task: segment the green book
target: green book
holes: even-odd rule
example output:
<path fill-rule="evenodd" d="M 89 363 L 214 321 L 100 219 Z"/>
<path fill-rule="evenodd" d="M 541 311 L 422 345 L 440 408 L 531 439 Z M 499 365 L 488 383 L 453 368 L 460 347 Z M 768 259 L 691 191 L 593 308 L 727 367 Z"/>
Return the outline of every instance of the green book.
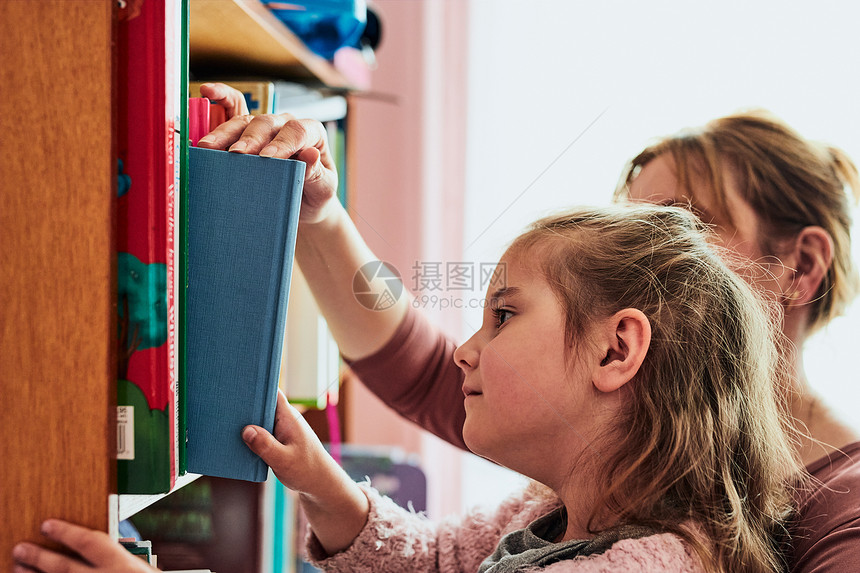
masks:
<path fill-rule="evenodd" d="M 178 199 L 179 255 L 179 270 L 178 339 L 178 392 L 179 396 L 178 407 L 178 446 L 179 476 L 187 474 L 186 444 L 187 404 L 186 397 L 186 303 L 185 296 L 187 284 L 187 245 L 188 181 L 189 117 L 188 113 L 189 55 L 189 0 L 181 0 L 181 37 L 180 112 L 180 181 Z"/>

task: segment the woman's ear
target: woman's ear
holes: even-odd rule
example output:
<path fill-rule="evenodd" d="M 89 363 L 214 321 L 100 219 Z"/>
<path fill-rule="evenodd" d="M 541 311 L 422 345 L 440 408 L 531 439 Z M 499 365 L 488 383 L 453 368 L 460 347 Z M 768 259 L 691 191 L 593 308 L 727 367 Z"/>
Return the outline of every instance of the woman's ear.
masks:
<path fill-rule="evenodd" d="M 649 349 L 651 338 L 651 326 L 647 317 L 638 309 L 629 308 L 619 311 L 600 324 L 596 340 L 602 356 L 592 372 L 592 380 L 595 387 L 602 392 L 613 392 L 631 380 L 638 371 Z"/>
<path fill-rule="evenodd" d="M 788 283 L 782 286 L 782 293 L 781 300 L 785 306 L 796 306 L 808 304 L 814 299 L 832 263 L 833 253 L 833 241 L 829 233 L 819 226 L 809 226 L 802 229 L 794 239 L 794 244 L 790 253 L 791 267 L 795 270 Z"/>

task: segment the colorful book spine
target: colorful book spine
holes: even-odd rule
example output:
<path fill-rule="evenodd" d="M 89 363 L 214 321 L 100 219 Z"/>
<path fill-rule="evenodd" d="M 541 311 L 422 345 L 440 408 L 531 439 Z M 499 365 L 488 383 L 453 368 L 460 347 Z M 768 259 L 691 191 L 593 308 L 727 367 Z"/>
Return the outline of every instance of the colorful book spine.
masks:
<path fill-rule="evenodd" d="M 299 268 L 294 267 L 288 313 L 287 329 L 284 339 L 283 354 L 285 358 L 282 362 L 280 373 L 280 386 L 291 403 L 315 409 L 325 409 L 329 393 L 337 393 L 339 389 L 339 376 L 340 360 L 339 351 L 315 300 L 308 284 Z"/>
<path fill-rule="evenodd" d="M 241 431 L 246 424 L 257 424 L 271 431 L 273 426 L 292 268 L 305 167 L 303 162 L 196 148 L 189 148 L 188 274 L 187 293 L 187 471 L 213 476 L 264 482 L 268 468 L 241 440 Z"/>
<path fill-rule="evenodd" d="M 188 98 L 189 132 L 189 142 L 191 147 L 196 147 L 200 139 L 209 133 L 210 102 L 207 98 Z"/>
<path fill-rule="evenodd" d="M 298 494 L 286 488 L 270 471 L 261 491 L 260 510 L 261 535 L 260 544 L 260 571 L 276 573 L 292 573 L 303 570 L 303 562 L 300 549 L 303 539 L 302 532 L 297 531 L 298 509 Z"/>
<path fill-rule="evenodd" d="M 176 415 L 178 458 L 179 467 L 178 476 L 187 474 L 186 447 L 186 406 L 185 341 L 187 333 L 185 331 L 185 311 L 186 303 L 184 299 L 187 271 L 187 223 L 188 151 L 190 144 L 190 120 L 188 80 L 189 76 L 190 0 L 180 0 L 180 32 L 179 36 L 180 48 L 180 91 L 179 95 L 180 113 L 180 157 L 179 196 L 177 200 L 176 230 L 179 240 L 176 252 L 178 263 L 177 300 L 178 342 L 177 375 L 177 400 Z"/>
<path fill-rule="evenodd" d="M 152 542 L 147 540 L 136 540 L 132 538 L 121 538 L 119 541 L 122 546 L 133 555 L 139 558 L 146 563 L 150 565 L 154 565 L 152 547 Z"/>
<path fill-rule="evenodd" d="M 225 81 L 232 87 L 242 92 L 250 114 L 257 115 L 273 113 L 274 107 L 274 82 L 261 80 L 259 81 Z M 222 107 L 213 103 L 210 107 L 210 122 L 209 127 L 210 131 L 222 123 L 227 119 Z M 205 82 L 197 82 L 189 83 L 189 95 L 192 99 L 201 97 L 200 86 Z"/>
<path fill-rule="evenodd" d="M 122 169 L 118 203 L 117 263 L 118 273 L 118 450 L 117 476 L 119 493 L 164 493 L 172 488 L 179 469 L 177 421 L 177 301 L 176 202 L 179 142 L 176 136 L 179 96 L 179 82 L 176 67 L 180 59 L 178 1 L 143 3 L 140 15 L 119 25 L 119 153 Z"/>

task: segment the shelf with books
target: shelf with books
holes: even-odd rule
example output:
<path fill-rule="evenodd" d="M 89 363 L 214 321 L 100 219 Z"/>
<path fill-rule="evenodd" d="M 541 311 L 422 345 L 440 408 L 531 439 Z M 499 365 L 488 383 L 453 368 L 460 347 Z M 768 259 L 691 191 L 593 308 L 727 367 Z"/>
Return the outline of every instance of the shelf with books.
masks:
<path fill-rule="evenodd" d="M 11 570 L 11 546 L 22 539 L 39 540 L 39 523 L 49 517 L 59 517 L 116 534 L 117 522 L 165 495 L 117 496 L 117 336 L 120 329 L 117 244 L 119 231 L 118 162 L 120 151 L 119 28 L 115 3 L 0 3 L 0 44 L 4 55 L 0 67 L 3 83 L 31 96 L 26 119 L 17 114 L 18 99 L 0 103 L 0 121 L 7 136 L 0 141 L 0 163 L 5 185 L 0 192 L 0 235 L 5 246 L 0 284 L 6 322 L 0 332 L 0 375 L 11 409 L 0 420 L 4 436 L 15 436 L 0 447 L 4 468 L 0 481 L 0 509 L 16 519 L 0 533 L 0 569 Z M 350 87 L 332 66 L 299 46 L 306 78 L 313 72 L 318 81 L 332 87 Z M 217 4 L 230 4 L 258 15 L 263 5 L 247 0 L 223 0 Z M 177 479 L 173 492 L 194 477 L 186 476 Z M 134 178 L 135 190 L 142 188 L 143 175 Z M 63 105 L 55 100 L 61 85 Z M 144 8 L 160 4 L 146 1 Z"/>
<path fill-rule="evenodd" d="M 351 89 L 357 87 L 329 61 L 314 53 L 291 31 L 258 0 L 190 0 L 190 67 L 195 76 L 216 75 L 222 76 L 233 75 L 238 77 L 261 76 L 293 79 L 334 88 Z"/>

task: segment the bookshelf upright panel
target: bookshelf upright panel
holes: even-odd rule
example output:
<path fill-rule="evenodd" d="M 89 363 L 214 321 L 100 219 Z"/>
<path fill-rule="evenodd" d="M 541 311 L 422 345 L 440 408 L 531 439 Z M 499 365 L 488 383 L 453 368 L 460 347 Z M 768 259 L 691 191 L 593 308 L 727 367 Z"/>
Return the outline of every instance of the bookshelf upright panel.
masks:
<path fill-rule="evenodd" d="M 0 533 L 0 569 L 10 571 L 12 545 L 23 539 L 40 541 L 39 525 L 47 516 L 63 518 L 106 531 L 108 527 L 108 494 L 115 492 L 115 372 L 113 343 L 116 337 L 115 311 L 114 212 L 116 171 L 113 103 L 115 2 L 69 2 L 59 0 L 38 2 L 0 2 L 0 82 L 5 97 L 0 98 L 0 250 L 0 368 L 4 410 L 0 418 L 0 514 L 6 518 Z"/>

